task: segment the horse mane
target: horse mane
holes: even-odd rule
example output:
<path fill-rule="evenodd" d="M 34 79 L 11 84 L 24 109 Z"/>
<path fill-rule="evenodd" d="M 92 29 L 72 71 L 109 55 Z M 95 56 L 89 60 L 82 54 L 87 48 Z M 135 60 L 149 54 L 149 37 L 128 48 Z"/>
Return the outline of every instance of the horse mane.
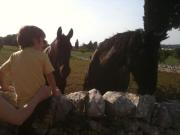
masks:
<path fill-rule="evenodd" d="M 109 50 L 109 49 L 113 47 L 111 46 L 117 46 L 117 47 L 121 45 L 121 44 L 125 44 L 128 45 L 128 43 L 130 40 L 130 38 L 132 38 L 133 33 L 135 37 L 136 36 L 142 35 L 143 31 L 144 33 L 143 29 L 138 29 L 134 31 L 127 31 L 122 33 L 118 33 L 115 35 L 109 38 L 104 40 L 104 41 L 99 44 L 98 50 L 101 51 Z"/>

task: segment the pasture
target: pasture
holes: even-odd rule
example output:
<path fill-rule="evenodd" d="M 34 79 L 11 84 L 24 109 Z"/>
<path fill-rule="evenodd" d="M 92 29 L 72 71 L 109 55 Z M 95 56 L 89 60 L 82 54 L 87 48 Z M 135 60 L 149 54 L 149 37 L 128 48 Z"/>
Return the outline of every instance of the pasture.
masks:
<path fill-rule="evenodd" d="M 70 64 L 71 68 L 71 72 L 67 80 L 67 86 L 65 90 L 65 93 L 76 92 L 74 91 L 79 91 L 83 90 L 83 83 L 85 75 L 86 72 L 90 61 L 81 59 L 79 58 L 84 58 L 88 59 L 90 57 L 91 53 L 89 52 L 77 52 L 73 51 L 72 54 Z M 157 92 L 155 93 L 157 97 L 164 98 L 176 99 L 180 99 L 180 74 L 170 73 L 163 72 L 159 72 L 158 75 Z M 0 65 L 7 60 L 11 53 L 14 51 L 18 50 L 18 47 L 4 46 L 0 51 Z M 131 77 L 130 85 L 129 86 L 128 91 L 135 92 L 136 92 L 137 88 L 136 84 L 133 80 L 133 77 Z"/>

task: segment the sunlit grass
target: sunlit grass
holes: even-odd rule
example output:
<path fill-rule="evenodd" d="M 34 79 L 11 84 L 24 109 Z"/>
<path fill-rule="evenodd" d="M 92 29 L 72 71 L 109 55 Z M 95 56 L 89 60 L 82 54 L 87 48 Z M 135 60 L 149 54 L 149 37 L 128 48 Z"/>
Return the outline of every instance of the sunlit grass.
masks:
<path fill-rule="evenodd" d="M 72 51 L 72 56 L 82 57 L 85 58 L 89 59 L 92 53 L 93 52 L 89 52 L 77 51 Z"/>
<path fill-rule="evenodd" d="M 164 62 L 165 64 L 170 65 L 180 65 L 180 60 L 176 59 L 175 57 L 169 56 Z"/>
<path fill-rule="evenodd" d="M 158 73 L 158 79 L 157 86 L 159 94 L 165 97 L 175 99 L 180 99 L 180 74 L 175 73 L 159 72 Z"/>
<path fill-rule="evenodd" d="M 18 49 L 18 47 L 14 46 L 15 47 L 9 46 L 3 46 L 2 50 L 1 48 L 0 51 L 0 65 L 6 61 L 12 53 L 13 52 L 17 51 Z"/>
<path fill-rule="evenodd" d="M 71 92 L 83 90 L 83 83 L 84 79 L 89 63 L 89 61 L 80 60 L 76 58 L 72 57 L 70 62 L 71 70 L 70 76 L 68 77 L 67 82 L 66 93 L 70 93 Z"/>

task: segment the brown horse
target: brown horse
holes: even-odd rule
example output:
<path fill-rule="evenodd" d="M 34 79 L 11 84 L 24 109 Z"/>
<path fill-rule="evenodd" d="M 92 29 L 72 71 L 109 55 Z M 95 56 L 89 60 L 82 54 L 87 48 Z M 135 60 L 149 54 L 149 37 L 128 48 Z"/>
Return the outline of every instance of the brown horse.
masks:
<path fill-rule="evenodd" d="M 70 29 L 69 33 L 66 35 L 62 34 L 62 30 L 60 26 L 57 32 L 57 35 L 56 39 L 52 42 L 50 46 L 45 49 L 46 54 L 47 53 L 54 68 L 55 69 L 54 74 L 57 86 L 61 91 L 63 94 L 66 86 L 66 79 L 70 73 L 70 66 L 69 61 L 70 63 L 70 58 L 72 46 L 70 40 L 72 38 L 73 34 L 73 29 Z"/>
<path fill-rule="evenodd" d="M 108 90 L 122 91 L 126 91 L 128 87 L 130 78 L 130 72 L 133 76 L 138 85 L 140 94 L 151 94 L 154 92 L 156 85 L 156 74 L 154 68 L 155 68 L 154 55 L 150 52 L 153 52 L 152 47 L 146 39 L 147 35 L 145 34 L 143 30 L 140 29 L 135 31 L 130 31 L 122 33 L 119 33 L 110 38 L 103 41 L 95 51 L 91 59 L 88 71 L 85 78 L 84 85 L 84 89 L 87 90 L 94 88 L 100 89 L 101 93 L 105 93 Z"/>

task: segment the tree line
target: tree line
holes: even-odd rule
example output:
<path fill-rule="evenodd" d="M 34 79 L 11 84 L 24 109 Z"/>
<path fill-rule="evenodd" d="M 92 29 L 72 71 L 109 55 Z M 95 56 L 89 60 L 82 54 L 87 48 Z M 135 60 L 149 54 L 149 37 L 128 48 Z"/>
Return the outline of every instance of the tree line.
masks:
<path fill-rule="evenodd" d="M 80 47 L 79 43 L 78 38 L 75 43 L 74 50 L 80 51 L 83 52 L 90 51 L 94 51 L 98 46 L 98 42 L 95 42 L 89 41 L 89 43 L 85 44 L 87 43 L 83 43 Z"/>
<path fill-rule="evenodd" d="M 78 38 L 75 43 L 74 49 L 76 49 L 82 51 L 93 51 L 97 48 L 98 44 L 97 42 L 93 42 L 91 41 L 88 43 L 84 43 L 81 45 L 79 45 L 79 43 Z M 17 46 L 18 44 L 16 39 L 17 35 L 18 34 L 10 34 L 4 37 L 0 37 L 0 46 L 2 47 L 4 45 Z M 48 45 L 48 43 L 46 40 L 46 44 Z"/>
<path fill-rule="evenodd" d="M 7 45 L 13 46 L 17 46 L 17 39 L 16 41 L 17 34 L 10 34 L 4 37 L 0 37 L 0 46 Z"/>

